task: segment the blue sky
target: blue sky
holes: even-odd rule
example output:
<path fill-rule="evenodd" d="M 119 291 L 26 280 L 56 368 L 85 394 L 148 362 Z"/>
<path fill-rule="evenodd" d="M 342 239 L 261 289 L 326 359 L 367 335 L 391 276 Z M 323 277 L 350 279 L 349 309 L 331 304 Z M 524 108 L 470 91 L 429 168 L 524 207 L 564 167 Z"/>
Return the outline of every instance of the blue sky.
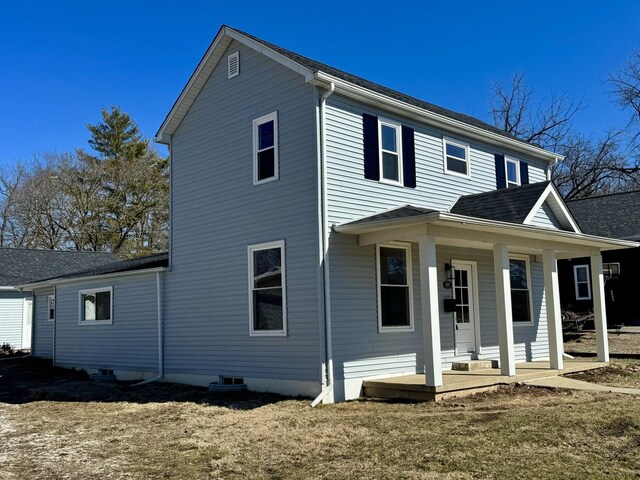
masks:
<path fill-rule="evenodd" d="M 61 152 L 88 147 L 86 124 L 100 121 L 100 108 L 116 105 L 131 114 L 147 137 L 153 136 L 220 26 L 225 23 L 323 62 L 450 109 L 488 120 L 490 85 L 497 81 L 508 82 L 513 72 L 524 70 L 537 98 L 543 100 L 556 90 L 585 100 L 585 108 L 576 116 L 575 128 L 588 135 L 624 126 L 627 116 L 618 109 L 607 92 L 606 77 L 621 67 L 633 49 L 640 49 L 640 2 L 610 0 L 604 5 L 601 1 L 471 2 L 395 2 L 389 10 L 386 2 L 268 2 L 118 1 L 26 1 L 5 3 L 0 21 L 0 168 L 20 160 L 27 161 L 39 152 Z"/>

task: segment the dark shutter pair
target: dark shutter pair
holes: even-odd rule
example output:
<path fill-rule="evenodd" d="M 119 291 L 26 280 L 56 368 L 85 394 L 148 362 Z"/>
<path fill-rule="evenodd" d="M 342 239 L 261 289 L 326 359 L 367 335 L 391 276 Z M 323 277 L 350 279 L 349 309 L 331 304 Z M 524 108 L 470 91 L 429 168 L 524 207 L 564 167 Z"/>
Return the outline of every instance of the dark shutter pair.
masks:
<path fill-rule="evenodd" d="M 505 159 L 504 155 L 500 154 L 495 154 L 495 165 L 496 179 L 497 189 L 507 188 L 507 179 L 506 170 Z M 521 185 L 525 185 L 529 184 L 528 163 L 519 160 L 520 172 L 520 181 Z"/>
<path fill-rule="evenodd" d="M 380 179 L 380 172 L 378 126 L 378 119 L 375 115 L 363 114 L 364 150 L 364 178 L 379 181 Z M 416 187 L 415 147 L 414 134 L 414 130 L 403 125 L 401 133 L 402 149 L 403 178 L 404 186 L 412 188 Z"/>

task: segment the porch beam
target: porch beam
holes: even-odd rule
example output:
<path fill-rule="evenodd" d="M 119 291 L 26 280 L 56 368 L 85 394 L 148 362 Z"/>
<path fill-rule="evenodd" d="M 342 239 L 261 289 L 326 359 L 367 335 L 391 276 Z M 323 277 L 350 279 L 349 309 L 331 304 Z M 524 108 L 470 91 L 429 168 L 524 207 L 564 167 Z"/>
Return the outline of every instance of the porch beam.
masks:
<path fill-rule="evenodd" d="M 429 234 L 440 238 L 444 238 L 480 242 L 493 245 L 498 244 L 506 244 L 511 247 L 532 248 L 541 251 L 546 249 L 569 253 L 575 257 L 582 256 L 590 256 L 600 252 L 595 249 L 588 247 L 548 240 L 544 240 L 496 233 L 482 232 L 468 228 L 457 228 L 440 225 L 429 225 Z"/>
<path fill-rule="evenodd" d="M 510 277 L 510 270 L 508 246 L 505 244 L 496 244 L 494 247 L 494 264 L 496 287 L 496 299 L 500 363 L 501 375 L 506 376 L 512 376 L 516 375 L 513 330 Z"/>
<path fill-rule="evenodd" d="M 608 334 L 607 329 L 607 322 L 604 287 L 604 281 L 602 259 L 601 254 L 590 256 L 592 289 L 594 312 L 594 319 L 596 331 L 597 355 L 598 361 L 603 362 L 609 362 Z"/>
<path fill-rule="evenodd" d="M 545 295 L 550 363 L 550 369 L 563 370 L 563 344 L 560 303 L 558 272 L 557 265 L 556 252 L 552 250 L 545 250 L 543 253 L 543 263 L 544 277 Z"/>
<path fill-rule="evenodd" d="M 440 327 L 438 294 L 436 248 L 435 237 L 428 235 L 423 235 L 418 238 L 419 248 L 420 278 L 421 292 L 421 310 L 423 329 L 424 357 L 425 369 L 425 382 L 427 386 L 437 387 L 443 384 L 441 360 Z"/>
<path fill-rule="evenodd" d="M 373 245 L 393 241 L 413 241 L 417 238 L 427 233 L 427 225 L 425 224 L 407 227 L 391 228 L 369 233 L 359 235 L 358 240 L 359 246 Z"/>

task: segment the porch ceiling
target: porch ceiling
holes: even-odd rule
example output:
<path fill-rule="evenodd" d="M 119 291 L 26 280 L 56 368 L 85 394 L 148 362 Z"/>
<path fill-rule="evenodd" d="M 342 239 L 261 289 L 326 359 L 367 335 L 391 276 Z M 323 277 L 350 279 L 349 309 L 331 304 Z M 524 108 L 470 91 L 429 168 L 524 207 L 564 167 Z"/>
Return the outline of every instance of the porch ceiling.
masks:
<path fill-rule="evenodd" d="M 417 242 L 422 235 L 434 236 L 437 244 L 482 249 L 492 249 L 495 244 L 507 244 L 510 250 L 522 253 L 539 254 L 546 250 L 554 250 L 559 258 L 567 258 L 599 254 L 601 251 L 639 247 L 640 243 L 636 242 L 600 237 L 573 232 L 477 218 L 444 212 L 427 211 L 407 217 L 395 218 L 377 218 L 370 221 L 363 220 L 333 227 L 337 233 L 341 233 L 359 235 L 359 245 L 367 245 L 397 241 Z"/>

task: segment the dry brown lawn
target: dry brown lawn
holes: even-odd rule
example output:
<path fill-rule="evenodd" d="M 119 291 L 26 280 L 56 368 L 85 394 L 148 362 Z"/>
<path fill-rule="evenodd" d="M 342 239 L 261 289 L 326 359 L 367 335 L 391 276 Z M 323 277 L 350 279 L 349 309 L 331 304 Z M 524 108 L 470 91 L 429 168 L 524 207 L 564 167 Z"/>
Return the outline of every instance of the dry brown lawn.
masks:
<path fill-rule="evenodd" d="M 621 359 L 615 358 L 611 360 L 610 367 L 607 368 L 583 372 L 571 375 L 571 377 L 576 379 L 604 385 L 619 387 L 623 387 L 640 389 L 640 359 Z"/>
<path fill-rule="evenodd" d="M 596 478 L 625 479 L 638 478 L 640 470 L 640 406 L 636 397 L 605 394 L 558 392 L 516 385 L 496 393 L 436 403 L 394 403 L 378 401 L 361 401 L 311 408 L 307 400 L 255 394 L 211 394 L 204 389 L 168 384 L 153 384 L 137 388 L 125 384 L 103 385 L 91 383 L 83 374 L 50 368 L 42 361 L 25 359 L 0 363 L 0 479 L 263 479 L 349 479 L 514 478 L 575 479 Z"/>
<path fill-rule="evenodd" d="M 609 343 L 609 348 L 611 353 L 622 354 L 640 354 L 640 333 L 609 333 L 608 337 Z M 579 332 L 575 333 L 565 333 L 564 350 L 568 352 L 587 353 L 596 353 L 596 336 L 594 332 Z"/>

